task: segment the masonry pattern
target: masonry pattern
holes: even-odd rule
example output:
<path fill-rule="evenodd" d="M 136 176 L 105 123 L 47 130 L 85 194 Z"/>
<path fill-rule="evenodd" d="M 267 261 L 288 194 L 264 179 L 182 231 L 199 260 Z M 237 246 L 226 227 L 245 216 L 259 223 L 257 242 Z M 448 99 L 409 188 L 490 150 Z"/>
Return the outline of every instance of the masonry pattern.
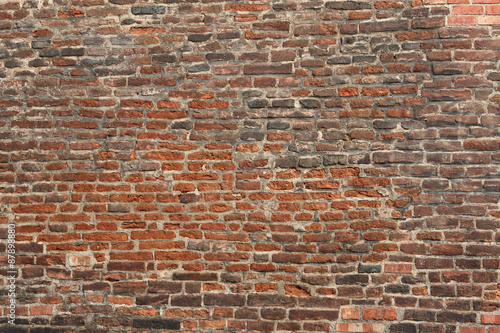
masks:
<path fill-rule="evenodd" d="M 500 82 L 500 0 L 267 1 L 201 0 L 34 0 L 0 2 L 0 237 L 7 239 L 7 223 L 16 223 L 17 307 L 16 327 L 9 326 L 5 315 L 0 320 L 1 332 L 241 332 L 500 333 L 499 240 Z M 7 286 L 7 243 L 1 243 L 1 287 Z"/>

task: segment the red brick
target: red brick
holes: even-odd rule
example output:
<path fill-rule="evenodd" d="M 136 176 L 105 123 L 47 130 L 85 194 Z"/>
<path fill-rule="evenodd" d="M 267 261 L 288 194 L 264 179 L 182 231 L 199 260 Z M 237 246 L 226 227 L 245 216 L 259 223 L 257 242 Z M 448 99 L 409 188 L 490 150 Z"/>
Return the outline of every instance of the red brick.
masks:
<path fill-rule="evenodd" d="M 396 320 L 397 316 L 396 309 L 389 309 L 378 308 L 374 309 L 363 309 L 363 319 L 366 320 Z"/>
<path fill-rule="evenodd" d="M 341 313 L 342 319 L 347 320 L 359 320 L 360 318 L 360 310 L 355 308 L 345 308 L 341 310 Z"/>
<path fill-rule="evenodd" d="M 500 42 L 494 31 L 500 16 L 500 0 L 373 1 L 289 1 L 275 2 L 159 1 L 153 5 L 134 0 L 82 0 L 48 2 L 38 9 L 33 1 L 22 4 L 11 0 L 0 3 L 0 37 L 6 44 L 0 52 L 0 165 L 2 238 L 8 239 L 10 221 L 15 223 L 16 266 L 21 267 L 22 284 L 16 284 L 17 294 L 36 295 L 17 310 L 20 321 L 32 315 L 41 317 L 18 328 L 44 332 L 49 326 L 102 331 L 198 331 L 202 330 L 340 332 L 496 332 L 499 294 L 497 289 L 500 247 L 497 229 L 499 180 L 495 164 L 500 160 L 498 70 Z"/>
<path fill-rule="evenodd" d="M 481 323 L 486 324 L 500 325 L 500 315 L 484 314 L 482 315 L 481 316 Z"/>

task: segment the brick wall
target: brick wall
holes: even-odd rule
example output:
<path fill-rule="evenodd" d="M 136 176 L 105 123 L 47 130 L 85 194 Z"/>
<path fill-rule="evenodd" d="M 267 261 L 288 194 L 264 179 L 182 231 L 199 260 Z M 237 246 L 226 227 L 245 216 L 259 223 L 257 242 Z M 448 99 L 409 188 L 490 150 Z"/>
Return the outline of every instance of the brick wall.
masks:
<path fill-rule="evenodd" d="M 500 333 L 499 232 L 500 95 L 497 90 L 500 77 L 499 0 L 366 1 L 82 0 L 1 1 L 0 6 L 0 157 L 2 291 L 6 291 L 8 225 L 15 223 L 17 314 L 15 326 L 8 324 L 7 293 L 2 294 L 1 332 L 178 332 L 283 332 Z"/>

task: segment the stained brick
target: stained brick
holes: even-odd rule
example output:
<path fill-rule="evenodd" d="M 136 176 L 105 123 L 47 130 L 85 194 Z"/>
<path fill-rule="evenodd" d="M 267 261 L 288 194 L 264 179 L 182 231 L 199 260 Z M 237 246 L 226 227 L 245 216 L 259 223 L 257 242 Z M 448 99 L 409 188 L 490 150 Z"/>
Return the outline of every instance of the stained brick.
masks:
<path fill-rule="evenodd" d="M 112 331 L 252 331 L 425 332 L 446 333 L 497 332 L 499 245 L 498 172 L 496 165 L 500 160 L 498 70 L 500 40 L 494 27 L 500 23 L 498 0 L 360 1 L 205 1 L 61 0 L 46 3 L 6 1 L 0 4 L 0 171 L 2 209 L 0 238 L 8 240 L 15 224 L 16 266 L 21 267 L 22 283 L 16 283 L 17 295 L 26 295 L 17 312 L 15 332 Z M 5 273 L 0 284 L 8 286 Z M 3 260 L 3 273 L 10 268 Z M 8 241 L 0 249 L 8 252 Z"/>

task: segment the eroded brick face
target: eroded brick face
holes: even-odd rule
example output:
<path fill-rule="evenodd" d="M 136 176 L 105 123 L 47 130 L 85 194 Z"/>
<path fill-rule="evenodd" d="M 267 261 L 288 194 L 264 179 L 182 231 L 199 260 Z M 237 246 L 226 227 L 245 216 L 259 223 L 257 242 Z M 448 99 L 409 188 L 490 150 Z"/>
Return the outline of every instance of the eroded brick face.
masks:
<path fill-rule="evenodd" d="M 87 0 L 1 1 L 0 6 L 0 175 L 2 239 L 8 240 L 7 224 L 16 224 L 17 315 L 15 327 L 9 324 L 5 305 L 0 323 L 6 332 L 216 332 L 286 332 L 499 333 L 499 207 L 500 117 L 498 81 L 500 5 L 498 0 L 360 1 Z M 2 290 L 7 286 L 7 241 L 2 244 Z M 4 292 L 1 304 L 9 302 Z"/>

